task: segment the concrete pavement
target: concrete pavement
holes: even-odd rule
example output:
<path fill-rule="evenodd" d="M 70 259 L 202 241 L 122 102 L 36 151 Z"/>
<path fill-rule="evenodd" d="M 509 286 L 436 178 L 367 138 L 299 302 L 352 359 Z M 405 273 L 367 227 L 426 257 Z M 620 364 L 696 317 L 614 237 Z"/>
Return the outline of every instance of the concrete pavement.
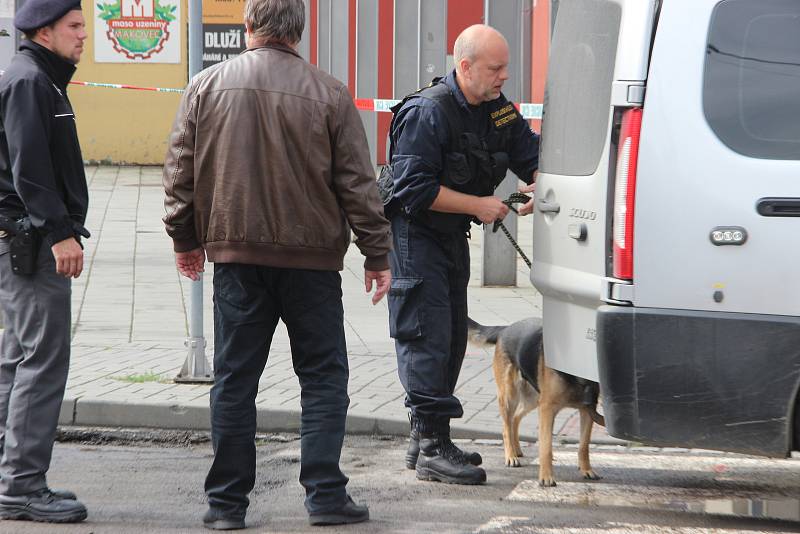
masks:
<path fill-rule="evenodd" d="M 92 166 L 86 168 L 90 191 L 90 208 L 87 225 L 93 235 L 86 243 L 86 263 L 84 274 L 73 284 L 73 352 L 68 384 L 60 422 L 64 425 L 86 425 L 207 429 L 209 425 L 208 385 L 175 384 L 172 380 L 179 371 L 188 351 L 183 345 L 188 333 L 189 282 L 176 273 L 170 242 L 161 222 L 164 211 L 160 168 Z M 342 274 L 347 337 L 351 374 L 348 431 L 363 433 L 406 434 L 408 427 L 403 391 L 397 378 L 394 345 L 388 334 L 388 314 L 386 300 L 373 307 L 364 291 L 362 258 L 353 245 L 347 254 Z M 266 371 L 261 378 L 257 400 L 260 431 L 291 431 L 299 429 L 299 386 L 292 368 L 288 338 L 284 325 L 278 325 Z M 502 435 L 488 350 L 469 346 L 457 392 L 464 406 L 464 418 L 452 422 L 455 437 L 496 438 Z M 477 227 L 471 240 L 472 268 L 469 296 L 470 316 L 484 324 L 506 324 L 531 315 L 541 315 L 541 298 L 528 279 L 529 269 L 518 260 L 518 288 L 485 288 L 480 286 L 481 240 Z M 209 263 L 205 280 L 204 321 L 208 361 L 212 359 L 213 336 L 211 270 Z M 564 410 L 557 419 L 558 439 L 573 442 L 577 437 L 577 413 Z M 529 255 L 532 242 L 531 218 L 520 220 L 520 243 Z M 523 438 L 536 439 L 536 412 L 523 421 Z M 594 442 L 616 441 L 596 426 Z"/>

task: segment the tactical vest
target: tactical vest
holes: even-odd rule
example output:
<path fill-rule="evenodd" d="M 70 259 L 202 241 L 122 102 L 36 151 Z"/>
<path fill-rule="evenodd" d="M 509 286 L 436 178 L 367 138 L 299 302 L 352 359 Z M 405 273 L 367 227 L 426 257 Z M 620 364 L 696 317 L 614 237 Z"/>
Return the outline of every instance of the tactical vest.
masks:
<path fill-rule="evenodd" d="M 417 98 L 425 98 L 436 103 L 447 118 L 449 134 L 449 142 L 442 155 L 443 169 L 439 180 L 442 185 L 459 192 L 477 196 L 490 196 L 505 177 L 509 163 L 507 149 L 512 142 L 511 127 L 517 120 L 523 120 L 514 106 L 502 95 L 489 103 L 486 120 L 491 122 L 487 133 L 482 136 L 471 130 L 457 101 L 449 87 L 439 78 L 435 78 L 429 86 L 407 96 L 399 103 L 391 108 L 393 115 L 390 132 L 394 131 L 397 113 L 407 101 Z M 464 214 L 454 214 L 425 210 L 425 212 L 415 215 L 413 219 L 441 232 L 468 231 L 471 217 Z M 399 207 L 392 205 L 392 191 L 386 191 L 386 177 L 382 174 L 379 184 L 388 215 Z M 394 139 L 390 136 L 389 163 L 394 151 Z M 391 175 L 391 164 L 385 168 Z"/>

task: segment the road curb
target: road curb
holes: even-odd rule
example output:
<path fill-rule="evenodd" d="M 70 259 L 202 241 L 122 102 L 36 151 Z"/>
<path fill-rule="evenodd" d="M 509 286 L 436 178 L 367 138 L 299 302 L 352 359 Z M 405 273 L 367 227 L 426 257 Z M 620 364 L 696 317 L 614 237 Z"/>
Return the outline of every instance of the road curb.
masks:
<path fill-rule="evenodd" d="M 131 402 L 77 398 L 65 398 L 62 404 L 58 425 L 65 426 L 124 428 L 142 428 L 172 430 L 210 431 L 210 409 L 206 402 L 200 403 L 167 405 L 162 403 Z M 351 413 L 347 416 L 346 433 L 356 435 L 379 435 L 405 437 L 409 433 L 409 421 Z M 267 409 L 257 405 L 257 433 L 278 433 L 283 432 L 300 433 L 300 412 L 295 410 Z M 467 424 L 459 424 L 453 420 L 451 432 L 454 439 L 502 439 L 502 433 Z M 600 437 L 591 441 L 597 445 L 621 445 L 627 442 L 610 437 Z M 561 443 L 577 443 L 577 438 L 558 434 L 554 439 Z M 519 439 L 532 443 L 537 441 L 537 436 L 530 434 L 521 434 Z"/>

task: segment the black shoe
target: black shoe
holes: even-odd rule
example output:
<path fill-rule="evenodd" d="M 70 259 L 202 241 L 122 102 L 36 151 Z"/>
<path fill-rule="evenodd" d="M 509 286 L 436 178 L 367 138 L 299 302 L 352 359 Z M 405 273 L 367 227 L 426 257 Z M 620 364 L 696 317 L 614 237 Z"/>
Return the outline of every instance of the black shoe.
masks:
<path fill-rule="evenodd" d="M 56 490 L 49 488 L 47 488 L 50 493 L 57 499 L 70 500 L 77 500 L 77 496 L 74 492 L 67 490 Z"/>
<path fill-rule="evenodd" d="M 245 528 L 244 514 L 240 513 L 228 512 L 210 506 L 204 515 L 203 520 L 204 527 L 213 530 L 236 530 Z"/>
<path fill-rule="evenodd" d="M 416 428 L 412 428 L 410 433 L 408 449 L 407 449 L 405 457 L 405 464 L 406 468 L 411 470 L 415 469 L 420 450 L 419 447 L 419 432 Z M 476 452 L 471 452 L 463 451 L 451 442 L 452 446 L 463 456 L 465 462 L 477 467 L 482 464 L 482 458 L 480 454 Z"/>
<path fill-rule="evenodd" d="M 45 487 L 44 489 L 28 494 L 11 496 L 7 495 L 0 495 L 0 519 L 25 520 L 55 523 L 74 523 L 82 521 L 87 518 L 87 509 L 83 504 L 74 499 L 58 498 L 56 494 Z"/>
<path fill-rule="evenodd" d="M 462 451 L 455 446 L 446 435 L 421 433 L 419 442 L 420 446 L 420 453 L 416 466 L 416 477 L 420 480 L 446 482 L 444 483 L 471 485 L 481 484 L 486 481 L 486 472 L 481 468 L 473 465 L 467 461 Z"/>
<path fill-rule="evenodd" d="M 349 496 L 347 502 L 340 508 L 329 512 L 309 514 L 309 523 L 313 526 L 320 526 L 359 523 L 369 520 L 369 511 L 367 506 L 355 504 Z"/>

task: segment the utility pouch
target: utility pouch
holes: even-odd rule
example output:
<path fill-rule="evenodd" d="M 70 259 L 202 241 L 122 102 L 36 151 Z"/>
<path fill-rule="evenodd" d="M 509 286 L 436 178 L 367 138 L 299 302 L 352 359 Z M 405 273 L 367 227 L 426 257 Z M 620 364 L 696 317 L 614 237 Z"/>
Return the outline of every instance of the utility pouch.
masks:
<path fill-rule="evenodd" d="M 452 187 L 464 186 L 472 180 L 472 173 L 470 170 L 467 158 L 464 154 L 457 152 L 450 152 L 445 155 L 445 162 L 444 169 L 446 181 L 445 185 Z"/>
<path fill-rule="evenodd" d="M 10 259 L 13 273 L 17 275 L 33 275 L 36 271 L 38 254 L 41 243 L 41 237 L 38 232 L 34 229 L 28 220 L 25 220 L 19 224 L 19 228 L 16 234 L 10 241 Z"/>
<path fill-rule="evenodd" d="M 388 163 L 382 167 L 377 180 L 378 191 L 384 207 L 384 213 L 387 218 L 394 216 L 399 210 L 399 201 L 394 198 L 394 183 L 392 165 Z"/>
<path fill-rule="evenodd" d="M 507 152 L 495 152 L 490 155 L 491 175 L 494 182 L 494 188 L 496 188 L 503 180 L 506 176 L 509 164 L 509 158 Z"/>

